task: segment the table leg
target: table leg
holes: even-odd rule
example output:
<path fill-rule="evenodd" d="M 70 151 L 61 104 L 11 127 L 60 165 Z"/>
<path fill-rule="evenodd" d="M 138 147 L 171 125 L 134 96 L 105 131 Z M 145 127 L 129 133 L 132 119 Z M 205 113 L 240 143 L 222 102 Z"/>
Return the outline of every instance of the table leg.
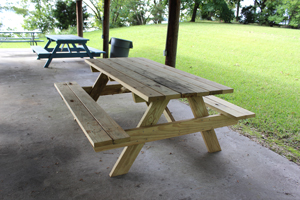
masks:
<path fill-rule="evenodd" d="M 87 46 L 85 45 L 87 44 L 82 44 L 82 45 L 86 51 L 88 55 L 92 60 L 93 58 L 93 57 L 90 52 Z"/>
<path fill-rule="evenodd" d="M 221 151 L 221 147 L 220 146 L 215 132 L 214 129 L 210 129 L 212 130 L 201 132 L 203 138 L 205 143 L 209 153 Z M 188 100 L 193 113 L 196 118 L 199 117 L 204 117 L 209 115 L 202 97 L 191 97 L 186 99 L 188 99 Z"/>
<path fill-rule="evenodd" d="M 165 117 L 168 122 L 175 122 L 176 121 L 169 109 L 167 106 L 164 111 L 163 112 L 163 113 Z M 149 104 L 150 103 L 146 102 L 147 106 L 149 106 Z"/>
<path fill-rule="evenodd" d="M 47 43 L 44 47 L 44 50 L 45 48 L 48 52 L 48 49 L 47 49 L 52 41 L 49 39 Z"/>
<path fill-rule="evenodd" d="M 78 53 L 80 53 L 79 49 L 76 47 L 75 43 L 71 43 L 73 47 L 77 52 Z"/>
<path fill-rule="evenodd" d="M 145 144 L 137 144 L 139 145 L 126 146 L 114 166 L 110 174 L 111 177 L 121 175 L 128 173 L 128 172 L 139 153 L 144 145 Z M 169 101 L 169 99 L 158 101 L 152 102 L 150 103 L 145 113 L 139 123 L 137 127 L 150 126 L 156 124 L 161 116 Z"/>
<path fill-rule="evenodd" d="M 96 101 L 97 101 L 100 96 L 102 91 L 106 85 L 108 81 L 108 77 L 105 74 L 101 73 L 98 77 L 92 88 L 91 92 L 89 93 L 92 98 Z"/>
<path fill-rule="evenodd" d="M 51 55 L 48 59 L 44 66 L 44 68 L 48 68 L 48 67 L 50 64 L 52 60 L 52 58 L 54 58 L 57 51 L 58 51 L 61 44 L 57 44 L 55 48 L 53 50 Z"/>
<path fill-rule="evenodd" d="M 175 119 L 172 114 L 168 108 L 169 107 L 166 107 L 163 113 L 168 122 L 175 122 Z"/>

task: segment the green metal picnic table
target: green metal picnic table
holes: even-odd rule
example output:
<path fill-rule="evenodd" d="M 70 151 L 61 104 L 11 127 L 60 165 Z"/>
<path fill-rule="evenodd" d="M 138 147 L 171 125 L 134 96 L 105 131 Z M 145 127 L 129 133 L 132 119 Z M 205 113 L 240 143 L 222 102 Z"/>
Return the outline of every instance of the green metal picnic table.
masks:
<path fill-rule="evenodd" d="M 89 47 L 85 44 L 90 40 L 82 37 L 71 35 L 45 35 L 48 40 L 48 41 L 44 48 L 39 46 L 32 46 L 32 50 L 38 55 L 38 59 L 44 58 L 48 58 L 47 62 L 45 63 L 44 68 L 48 68 L 53 58 L 68 58 L 81 57 L 79 58 L 88 57 L 92 58 L 95 57 L 100 57 L 101 53 L 105 53 L 107 52 L 103 51 L 90 47 Z M 56 46 L 53 48 L 49 48 L 49 47 L 52 42 L 56 42 Z"/>

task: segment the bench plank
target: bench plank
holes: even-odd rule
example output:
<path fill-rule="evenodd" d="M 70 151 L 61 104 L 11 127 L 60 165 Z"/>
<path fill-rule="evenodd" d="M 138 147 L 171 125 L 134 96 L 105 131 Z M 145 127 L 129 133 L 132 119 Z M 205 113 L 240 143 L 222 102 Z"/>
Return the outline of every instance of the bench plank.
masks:
<path fill-rule="evenodd" d="M 31 48 L 35 53 L 40 54 L 49 54 L 51 53 L 47 51 L 47 50 L 40 46 L 32 46 Z"/>
<path fill-rule="evenodd" d="M 130 136 L 107 114 L 94 100 L 93 98 L 88 95 L 84 89 L 75 82 L 71 82 L 67 84 L 70 88 L 86 108 L 103 129 L 112 139 L 114 144 L 121 143 L 127 141 L 129 141 Z"/>
<path fill-rule="evenodd" d="M 203 97 L 205 103 L 208 107 L 213 109 L 227 116 L 229 116 L 235 118 L 239 120 L 241 119 L 245 119 L 253 117 L 255 117 L 255 113 L 252 112 L 233 104 L 226 101 L 222 99 L 215 96 L 210 95 L 210 96 Z"/>
<path fill-rule="evenodd" d="M 91 53 L 101 54 L 101 53 L 105 54 L 107 52 L 91 47 L 87 46 Z M 84 47 L 82 45 L 78 45 L 77 48 L 82 48 L 80 49 L 84 50 Z"/>
<path fill-rule="evenodd" d="M 36 53 L 38 56 L 37 60 L 38 59 L 43 58 L 49 58 L 51 55 L 51 53 L 47 51 L 47 50 L 40 46 L 31 46 L 32 49 L 34 53 Z"/>
<path fill-rule="evenodd" d="M 71 112 L 81 128 L 90 142 L 94 148 L 99 147 L 105 145 L 113 144 L 112 140 L 106 133 L 96 120 L 77 97 L 74 93 L 68 86 L 66 83 L 54 83 L 55 86 Z"/>

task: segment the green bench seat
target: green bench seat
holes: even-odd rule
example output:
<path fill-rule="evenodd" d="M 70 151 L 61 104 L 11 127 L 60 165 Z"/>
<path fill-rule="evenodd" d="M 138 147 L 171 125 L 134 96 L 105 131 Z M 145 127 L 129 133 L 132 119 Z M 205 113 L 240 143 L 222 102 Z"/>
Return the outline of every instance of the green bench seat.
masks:
<path fill-rule="evenodd" d="M 42 47 L 40 46 L 31 46 L 32 49 L 34 53 L 36 53 L 38 56 L 37 60 L 38 59 L 45 58 L 49 58 L 51 54 L 51 52 L 49 52 Z"/>

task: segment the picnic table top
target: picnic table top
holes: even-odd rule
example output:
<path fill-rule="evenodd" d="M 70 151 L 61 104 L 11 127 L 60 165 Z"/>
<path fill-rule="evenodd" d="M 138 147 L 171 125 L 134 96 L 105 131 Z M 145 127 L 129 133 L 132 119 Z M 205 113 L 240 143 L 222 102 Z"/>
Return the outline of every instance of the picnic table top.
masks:
<path fill-rule="evenodd" d="M 71 42 L 69 43 L 76 42 L 86 42 L 90 40 L 82 37 L 81 37 L 73 35 L 46 35 L 46 38 L 57 42 Z"/>
<path fill-rule="evenodd" d="M 169 66 L 144 58 L 111 58 L 107 59 L 87 59 L 86 62 L 99 71 L 118 82 L 135 94 L 147 101 L 151 101 L 168 98 L 169 99 L 176 99 L 181 98 L 202 96 L 219 94 L 232 93 L 233 89 L 209 80 L 196 76 Z"/>

